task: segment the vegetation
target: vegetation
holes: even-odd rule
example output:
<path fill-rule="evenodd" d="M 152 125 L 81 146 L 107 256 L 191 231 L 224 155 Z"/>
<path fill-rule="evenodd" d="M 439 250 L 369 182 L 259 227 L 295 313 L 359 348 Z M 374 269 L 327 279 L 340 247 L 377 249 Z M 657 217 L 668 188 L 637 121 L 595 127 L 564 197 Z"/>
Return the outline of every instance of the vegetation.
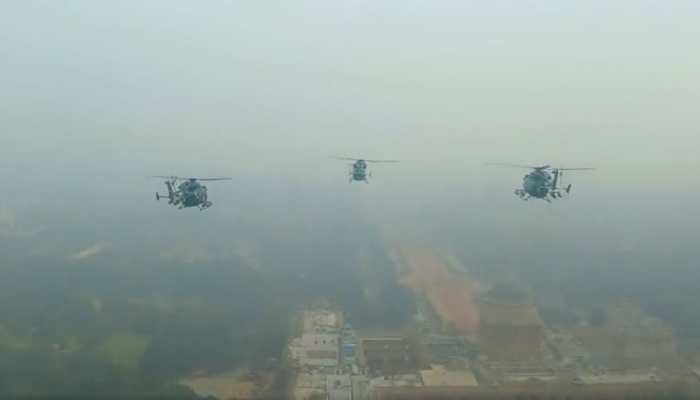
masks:
<path fill-rule="evenodd" d="M 236 257 L 191 261 L 144 254 L 127 256 L 118 254 L 87 261 L 46 257 L 21 257 L 6 260 L 0 268 L 4 277 L 0 284 L 0 397 L 34 396 L 139 397 L 196 398 L 188 388 L 173 384 L 178 378 L 200 372 L 213 373 L 242 366 L 274 367 L 285 346 L 292 313 L 320 296 L 340 305 L 357 325 L 384 323 L 386 318 L 396 323 L 406 322 L 413 310 L 411 298 L 396 282 L 391 263 L 373 237 L 348 230 L 336 232 L 312 244 L 304 237 L 280 237 L 278 246 L 261 255 L 254 267 Z M 372 296 L 366 296 L 367 287 L 372 287 Z M 339 238 L 348 242 L 339 246 Z M 319 251 L 308 252 L 311 246 Z"/>

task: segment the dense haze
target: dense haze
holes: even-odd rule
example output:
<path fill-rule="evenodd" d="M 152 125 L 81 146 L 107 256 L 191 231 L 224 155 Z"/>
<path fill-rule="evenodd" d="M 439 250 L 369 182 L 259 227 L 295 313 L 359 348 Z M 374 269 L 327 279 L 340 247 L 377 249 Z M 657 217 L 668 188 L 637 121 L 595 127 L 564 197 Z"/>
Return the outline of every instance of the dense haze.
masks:
<path fill-rule="evenodd" d="M 688 337 L 700 337 L 700 308 L 692 304 L 700 279 L 698 267 L 700 137 L 699 6 L 697 2 L 608 1 L 551 2 L 385 1 L 194 2 L 170 1 L 71 2 L 27 1 L 6 3 L 0 13 L 0 240 L 1 301 L 0 346 L 31 366 L 40 362 L 23 356 L 27 337 L 43 346 L 82 331 L 94 332 L 83 348 L 99 345 L 110 332 L 138 329 L 150 338 L 166 335 L 172 325 L 142 327 L 115 311 L 108 323 L 94 316 L 75 317 L 71 299 L 113 299 L 115 308 L 156 298 L 201 300 L 212 313 L 207 321 L 245 321 L 221 328 L 242 343 L 255 337 L 235 334 L 254 320 L 257 329 L 283 332 L 289 314 L 314 298 L 329 296 L 362 324 L 399 324 L 409 319 L 413 307 L 406 291 L 397 286 L 389 253 L 394 245 L 445 247 L 482 279 L 521 280 L 529 290 L 582 305 L 618 295 L 632 296 Z M 598 168 L 593 172 L 567 175 L 573 196 L 553 204 L 520 201 L 512 194 L 525 171 L 484 165 L 487 161 Z M 232 176 L 233 181 L 208 184 L 213 207 L 203 212 L 170 208 L 152 197 L 163 183 L 147 175 Z M 141 370 L 170 378 L 206 363 L 254 362 L 279 355 L 281 333 L 260 356 L 233 354 L 222 360 L 198 360 L 166 371 L 144 363 Z M 347 184 L 347 165 L 333 156 L 401 159 L 401 164 L 374 166 L 371 184 Z M 163 355 L 187 345 L 163 338 Z M 149 362 L 167 364 L 167 356 L 152 356 Z M 10 370 L 0 368 L 1 384 Z"/>

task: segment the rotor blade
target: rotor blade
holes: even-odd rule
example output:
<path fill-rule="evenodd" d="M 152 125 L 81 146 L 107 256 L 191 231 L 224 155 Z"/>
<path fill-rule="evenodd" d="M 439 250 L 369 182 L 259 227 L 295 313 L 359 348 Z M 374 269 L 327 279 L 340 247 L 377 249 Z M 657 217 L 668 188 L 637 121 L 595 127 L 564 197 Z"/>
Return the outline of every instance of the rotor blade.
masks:
<path fill-rule="evenodd" d="M 150 176 L 153 178 L 158 178 L 172 180 L 188 180 L 209 181 L 230 180 L 233 178 L 227 177 L 203 178 L 191 177 L 167 176 Z"/>
<path fill-rule="evenodd" d="M 597 168 L 556 168 L 561 171 L 567 170 L 566 171 L 584 170 L 594 170 Z"/>
<path fill-rule="evenodd" d="M 358 161 L 359 159 L 348 157 L 333 157 L 333 158 L 341 160 L 347 160 L 354 161 Z"/>
<path fill-rule="evenodd" d="M 535 169 L 546 169 L 551 167 L 548 165 L 541 166 L 527 165 L 516 164 L 502 163 L 486 163 L 486 165 L 503 166 L 518 168 Z"/>
<path fill-rule="evenodd" d="M 364 160 L 365 162 L 374 163 L 397 163 L 401 161 L 397 160 L 375 160 L 367 159 L 369 160 Z"/>

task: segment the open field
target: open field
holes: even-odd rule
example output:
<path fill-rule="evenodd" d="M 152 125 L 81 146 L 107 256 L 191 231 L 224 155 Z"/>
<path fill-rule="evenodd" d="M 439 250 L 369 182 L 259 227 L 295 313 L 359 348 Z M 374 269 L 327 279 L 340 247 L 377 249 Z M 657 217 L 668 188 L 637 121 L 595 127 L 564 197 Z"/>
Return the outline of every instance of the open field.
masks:
<path fill-rule="evenodd" d="M 425 297 L 435 312 L 442 319 L 443 323 L 452 326 L 461 334 L 474 334 L 478 328 L 479 318 L 479 311 L 474 299 L 473 290 L 474 286 L 465 276 L 461 276 L 451 272 L 443 258 L 433 250 L 425 248 L 400 248 L 398 251 L 402 264 L 401 284 L 405 285 Z"/>

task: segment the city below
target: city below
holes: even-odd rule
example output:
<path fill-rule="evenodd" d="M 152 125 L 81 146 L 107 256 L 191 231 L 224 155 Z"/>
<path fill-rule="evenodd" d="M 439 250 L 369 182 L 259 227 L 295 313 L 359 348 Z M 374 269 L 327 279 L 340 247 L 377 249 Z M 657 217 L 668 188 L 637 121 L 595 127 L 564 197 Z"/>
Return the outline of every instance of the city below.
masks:
<path fill-rule="evenodd" d="M 624 299 L 609 305 L 601 321 L 582 322 L 568 327 L 546 326 L 536 303 L 531 297 L 499 287 L 479 287 L 469 281 L 467 272 L 455 259 L 432 250 L 401 248 L 393 253 L 402 285 L 412 288 L 416 299 L 417 309 L 411 326 L 382 329 L 357 329 L 338 306 L 321 299 L 302 310 L 293 318 L 294 328 L 282 364 L 289 375 L 288 396 L 299 400 L 475 399 L 671 399 L 694 398 L 700 395 L 700 353 L 681 355 L 672 330 L 658 319 L 645 314 L 635 302 Z M 264 398 L 264 390 L 254 390 L 255 383 L 248 382 L 249 390 L 233 395 L 231 391 L 202 393 L 231 398 Z M 263 382 L 270 382 L 257 374 L 248 374 Z"/>

